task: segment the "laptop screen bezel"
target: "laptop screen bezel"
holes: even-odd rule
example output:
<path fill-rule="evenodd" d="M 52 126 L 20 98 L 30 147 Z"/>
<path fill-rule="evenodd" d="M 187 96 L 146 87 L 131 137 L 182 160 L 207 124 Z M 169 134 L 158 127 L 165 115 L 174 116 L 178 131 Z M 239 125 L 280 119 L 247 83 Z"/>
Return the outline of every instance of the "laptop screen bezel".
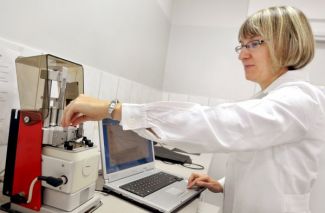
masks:
<path fill-rule="evenodd" d="M 103 121 L 99 121 L 100 144 L 101 152 L 101 157 L 103 176 L 105 181 L 110 182 L 136 174 L 152 169 L 156 166 L 155 165 L 154 161 L 155 161 L 153 144 L 152 141 L 149 141 L 149 149 L 151 149 L 152 157 L 152 159 L 140 165 L 134 166 L 121 170 L 110 172 L 109 172 L 107 168 L 105 142 L 104 131 L 106 131 L 105 129 L 105 125 Z M 115 122 L 119 122 L 117 121 L 112 121 Z"/>

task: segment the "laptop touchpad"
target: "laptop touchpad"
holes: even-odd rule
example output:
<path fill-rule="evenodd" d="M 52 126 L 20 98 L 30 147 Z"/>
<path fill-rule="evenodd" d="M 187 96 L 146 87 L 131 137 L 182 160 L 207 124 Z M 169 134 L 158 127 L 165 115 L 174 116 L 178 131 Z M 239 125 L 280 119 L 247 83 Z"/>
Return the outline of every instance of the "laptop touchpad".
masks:
<path fill-rule="evenodd" d="M 185 191 L 178 188 L 172 187 L 170 189 L 169 187 L 166 191 L 167 193 L 177 196 L 183 193 Z"/>

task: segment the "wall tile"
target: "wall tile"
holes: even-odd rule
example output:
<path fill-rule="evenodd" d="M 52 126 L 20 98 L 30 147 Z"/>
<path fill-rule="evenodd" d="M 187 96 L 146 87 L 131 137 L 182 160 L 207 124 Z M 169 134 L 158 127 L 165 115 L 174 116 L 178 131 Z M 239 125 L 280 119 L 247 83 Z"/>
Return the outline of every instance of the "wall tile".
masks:
<path fill-rule="evenodd" d="M 120 100 L 122 102 L 129 102 L 130 100 L 130 94 L 132 87 L 132 82 L 130 80 L 123 78 L 119 78 L 118 81 L 117 95 L 116 98 Z"/>
<path fill-rule="evenodd" d="M 188 102 L 188 95 L 184 94 L 174 93 L 169 93 L 169 101 L 177 101 L 184 102 Z"/>
<path fill-rule="evenodd" d="M 141 103 L 148 103 L 152 102 L 151 99 L 151 87 L 149 87 L 145 85 L 141 85 L 141 90 L 142 98 Z"/>
<path fill-rule="evenodd" d="M 98 97 L 99 94 L 100 84 L 102 73 L 101 71 L 95 68 L 88 66 L 83 66 L 84 68 L 84 93 L 87 95 L 94 97 Z"/>
<path fill-rule="evenodd" d="M 141 84 L 138 83 L 134 81 L 133 80 L 131 84 L 130 99 L 130 103 L 140 103 L 143 97 L 142 98 L 141 88 Z"/>
<path fill-rule="evenodd" d="M 167 92 L 162 92 L 162 101 L 168 101 L 169 99 L 169 93 Z"/>
<path fill-rule="evenodd" d="M 219 104 L 225 103 L 229 102 L 228 103 L 232 101 L 225 99 L 210 98 L 209 97 L 208 105 L 211 106 L 215 106 Z"/>
<path fill-rule="evenodd" d="M 158 89 L 152 88 L 150 88 L 149 97 L 149 102 L 154 102 L 161 101 L 162 97 L 162 92 L 157 90 Z"/>
<path fill-rule="evenodd" d="M 118 77 L 106 72 L 102 72 L 101 81 L 100 80 L 99 98 L 102 99 L 108 99 L 110 100 L 116 98 L 117 93 L 118 81 Z"/>
<path fill-rule="evenodd" d="M 198 96 L 189 96 L 188 99 L 189 102 L 197 103 L 201 105 L 206 106 L 208 105 L 209 98 L 208 97 Z"/>

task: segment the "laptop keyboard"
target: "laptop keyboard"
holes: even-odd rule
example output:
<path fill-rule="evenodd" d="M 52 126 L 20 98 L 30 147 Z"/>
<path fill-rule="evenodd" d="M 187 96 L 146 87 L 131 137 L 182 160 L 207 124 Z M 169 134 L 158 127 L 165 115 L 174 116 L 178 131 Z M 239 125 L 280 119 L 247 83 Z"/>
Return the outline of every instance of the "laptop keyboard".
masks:
<path fill-rule="evenodd" d="M 125 190 L 135 194 L 139 196 L 144 197 L 160 189 L 177 181 L 180 181 L 184 179 L 182 178 L 162 172 L 160 172 L 149 176 L 129 183 L 121 186 L 119 187 Z"/>

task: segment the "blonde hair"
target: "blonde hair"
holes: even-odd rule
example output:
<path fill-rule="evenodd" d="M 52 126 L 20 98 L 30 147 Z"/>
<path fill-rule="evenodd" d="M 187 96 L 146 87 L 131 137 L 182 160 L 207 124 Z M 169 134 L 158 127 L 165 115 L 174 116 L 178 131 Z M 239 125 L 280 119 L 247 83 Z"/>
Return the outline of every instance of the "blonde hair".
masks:
<path fill-rule="evenodd" d="M 268 45 L 274 68 L 276 70 L 280 68 L 286 67 L 290 70 L 294 70 L 302 68 L 308 64 L 314 58 L 315 44 L 313 34 L 309 23 L 303 12 L 290 6 L 281 6 L 277 7 L 272 7 L 260 10 L 249 17 L 247 19 L 242 25 L 239 32 L 238 39 L 240 40 L 244 38 L 251 38 L 256 36 L 260 36 L 264 39 L 266 44 Z"/>

